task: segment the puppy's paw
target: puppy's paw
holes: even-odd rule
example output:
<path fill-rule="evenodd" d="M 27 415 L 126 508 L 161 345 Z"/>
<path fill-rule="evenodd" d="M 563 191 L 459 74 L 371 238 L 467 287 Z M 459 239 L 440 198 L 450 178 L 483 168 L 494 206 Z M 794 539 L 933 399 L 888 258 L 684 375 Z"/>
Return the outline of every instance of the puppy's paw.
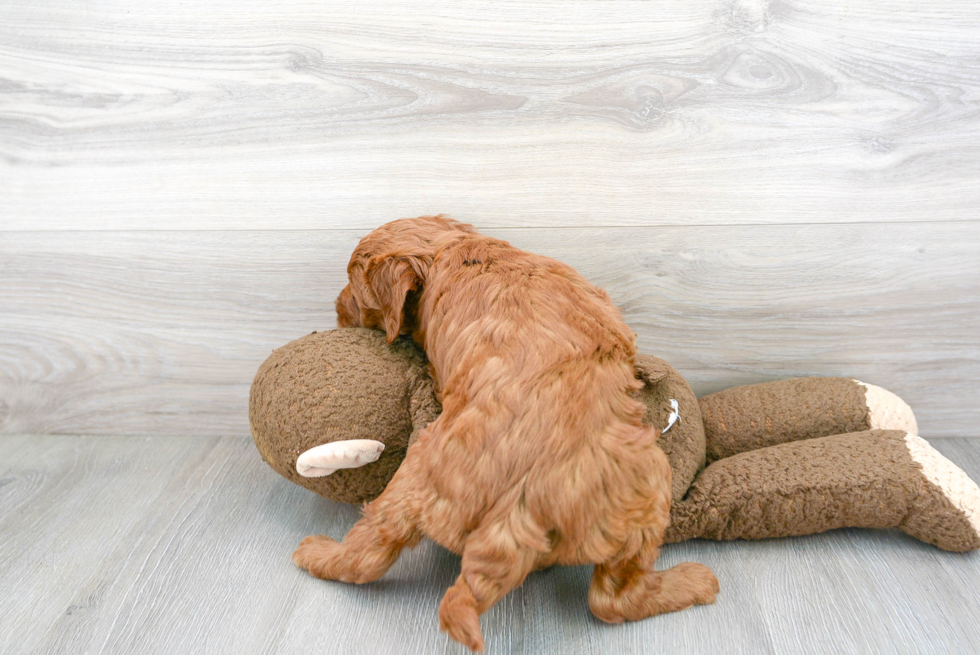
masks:
<path fill-rule="evenodd" d="M 720 592 L 720 588 L 717 578 L 709 568 L 703 564 L 691 562 L 682 562 L 671 569 L 675 574 L 676 585 L 683 587 L 690 593 L 690 598 L 693 604 L 714 604 L 716 594 Z"/>
<path fill-rule="evenodd" d="M 482 652 L 485 646 L 480 627 L 479 616 L 476 609 L 476 602 L 468 588 L 461 588 L 458 584 L 448 589 L 440 605 L 439 612 L 441 630 L 446 631 L 452 639 L 464 645 L 472 651 Z"/>
<path fill-rule="evenodd" d="M 303 540 L 293 554 L 292 559 L 295 565 L 308 571 L 311 575 L 323 579 L 343 579 L 342 572 L 335 570 L 341 545 L 329 537 L 321 535 L 310 535 Z"/>

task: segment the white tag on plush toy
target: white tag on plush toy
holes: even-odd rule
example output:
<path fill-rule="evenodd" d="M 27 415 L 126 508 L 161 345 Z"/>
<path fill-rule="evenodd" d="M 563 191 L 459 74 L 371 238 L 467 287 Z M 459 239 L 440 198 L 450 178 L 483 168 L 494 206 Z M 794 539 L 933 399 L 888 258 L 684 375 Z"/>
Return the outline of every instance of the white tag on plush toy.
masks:
<path fill-rule="evenodd" d="M 672 410 L 668 418 L 668 425 L 661 431 L 661 435 L 665 433 L 677 422 L 681 422 L 681 418 L 679 414 L 679 404 L 674 398 L 669 400 Z"/>
<path fill-rule="evenodd" d="M 296 469 L 299 474 L 305 477 L 321 477 L 329 475 L 342 468 L 357 468 L 377 460 L 385 447 L 383 443 L 375 440 L 358 439 L 333 442 L 314 447 L 306 451 L 299 456 L 296 463 Z"/>

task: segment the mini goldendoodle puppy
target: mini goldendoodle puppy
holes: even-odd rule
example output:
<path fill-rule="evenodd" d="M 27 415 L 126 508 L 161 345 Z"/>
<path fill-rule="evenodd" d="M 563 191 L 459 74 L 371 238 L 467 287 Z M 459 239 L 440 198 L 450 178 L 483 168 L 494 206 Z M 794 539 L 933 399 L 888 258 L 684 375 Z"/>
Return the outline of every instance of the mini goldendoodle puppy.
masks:
<path fill-rule="evenodd" d="M 685 562 L 665 571 L 653 570 L 669 518 L 671 473 L 666 456 L 657 446 L 658 432 L 641 424 L 645 408 L 630 394 L 642 384 L 634 378 L 635 337 L 608 296 L 563 263 L 516 249 L 505 242 L 480 235 L 471 226 L 439 216 L 397 220 L 374 231 L 359 242 L 348 267 L 350 282 L 337 299 L 338 325 L 383 328 L 389 341 L 408 333 L 425 349 L 443 404 L 443 413 L 422 432 L 384 492 L 365 507 L 363 517 L 339 544 L 326 536 L 307 536 L 293 555 L 294 562 L 317 577 L 359 583 L 376 580 L 388 570 L 403 548 L 415 546 L 424 535 L 462 556 L 461 574 L 442 600 L 439 611 L 441 627 L 472 650 L 484 649 L 479 617 L 534 570 L 554 564 L 596 564 L 588 598 L 592 613 L 606 622 L 633 620 L 713 602 L 719 585 L 707 566 Z"/>

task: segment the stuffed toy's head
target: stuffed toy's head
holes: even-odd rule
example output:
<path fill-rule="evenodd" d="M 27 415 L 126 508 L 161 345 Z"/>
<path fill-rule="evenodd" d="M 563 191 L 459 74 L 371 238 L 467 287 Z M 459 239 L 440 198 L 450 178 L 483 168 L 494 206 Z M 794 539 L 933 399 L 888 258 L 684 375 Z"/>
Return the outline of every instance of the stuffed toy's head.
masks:
<path fill-rule="evenodd" d="M 400 339 L 388 346 L 383 332 L 359 327 L 325 332 L 315 332 L 279 348 L 260 366 L 250 393 L 250 420 L 253 437 L 264 460 L 281 475 L 327 498 L 348 503 L 362 503 L 379 496 L 399 466 L 412 439 L 441 412 L 425 368 L 425 356 L 410 340 Z M 303 452 L 324 445 L 340 454 L 353 453 L 331 473 L 308 478 L 297 471 L 297 460 Z M 346 468 L 360 462 L 362 466 Z"/>

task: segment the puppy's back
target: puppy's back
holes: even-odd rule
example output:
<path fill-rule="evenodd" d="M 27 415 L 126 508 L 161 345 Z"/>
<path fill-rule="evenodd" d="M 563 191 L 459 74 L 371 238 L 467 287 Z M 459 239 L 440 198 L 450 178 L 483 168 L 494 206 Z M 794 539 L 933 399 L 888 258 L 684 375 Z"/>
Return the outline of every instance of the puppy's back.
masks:
<path fill-rule="evenodd" d="M 634 336 L 609 298 L 566 265 L 546 257 L 520 251 L 505 242 L 469 234 L 454 241 L 436 255 L 421 302 L 426 316 L 425 347 L 442 383 L 444 434 L 448 451 L 464 462 L 440 462 L 439 471 L 458 470 L 468 479 L 462 493 L 481 496 L 474 507 L 492 507 L 526 517 L 521 528 L 529 534 L 546 535 L 556 562 L 605 561 L 639 525 L 650 524 L 649 512 L 665 512 L 668 508 L 650 504 L 670 485 L 669 466 L 663 471 L 655 451 L 656 432 L 641 426 L 643 406 L 628 394 L 640 384 L 633 376 Z"/>

